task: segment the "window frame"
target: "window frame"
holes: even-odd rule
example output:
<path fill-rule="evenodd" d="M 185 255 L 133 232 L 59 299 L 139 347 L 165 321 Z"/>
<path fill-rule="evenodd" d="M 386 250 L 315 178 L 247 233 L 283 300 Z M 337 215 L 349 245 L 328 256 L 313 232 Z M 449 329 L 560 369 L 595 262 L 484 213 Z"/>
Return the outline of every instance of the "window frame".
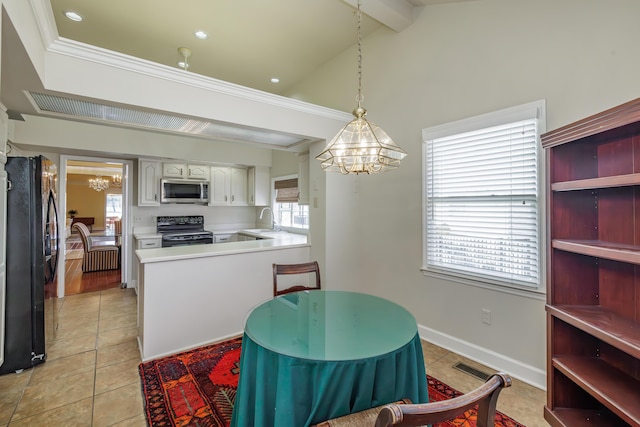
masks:
<path fill-rule="evenodd" d="M 545 175 L 545 162 L 544 155 L 540 142 L 540 135 L 546 132 L 546 104 L 544 99 L 532 102 L 427 128 L 422 129 L 422 158 L 423 162 L 422 169 L 422 265 L 421 270 L 424 275 L 446 280 L 523 295 L 542 294 L 546 293 L 546 221 L 544 216 L 546 201 L 545 189 L 543 184 Z M 480 276 L 463 272 L 430 267 L 428 263 L 427 241 L 428 201 L 427 195 L 428 187 L 427 177 L 428 173 L 427 141 L 454 135 L 516 122 L 533 118 L 537 118 L 537 131 L 535 147 L 537 158 L 537 219 L 538 231 L 537 235 L 538 243 L 538 282 L 536 286 L 530 286 L 506 282 L 490 276 Z"/>
<path fill-rule="evenodd" d="M 298 174 L 291 174 L 271 178 L 271 207 L 275 215 L 280 211 L 276 209 L 276 206 L 279 202 L 276 201 L 277 192 L 275 188 L 275 182 L 290 179 L 298 179 Z M 282 231 L 286 231 L 292 233 L 302 234 L 309 235 L 309 227 L 305 228 L 299 227 L 284 226 L 278 222 L 278 226 Z M 310 209 L 308 214 L 310 217 Z"/>

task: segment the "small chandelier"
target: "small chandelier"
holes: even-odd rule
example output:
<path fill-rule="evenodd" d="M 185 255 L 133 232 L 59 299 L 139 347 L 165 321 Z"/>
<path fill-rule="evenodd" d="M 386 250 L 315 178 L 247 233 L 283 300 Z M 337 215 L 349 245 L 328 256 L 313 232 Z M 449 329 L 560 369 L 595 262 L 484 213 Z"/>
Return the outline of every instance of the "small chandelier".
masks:
<path fill-rule="evenodd" d="M 105 190 L 109 188 L 109 181 L 105 179 L 98 175 L 93 179 L 89 179 L 89 187 L 97 191 L 101 191 Z"/>
<path fill-rule="evenodd" d="M 321 167 L 326 171 L 336 171 L 346 174 L 375 173 L 397 168 L 406 154 L 382 129 L 365 118 L 367 112 L 361 105 L 363 98 L 361 89 L 362 71 L 362 61 L 361 32 L 362 14 L 360 6 L 360 0 L 357 1 L 358 36 L 357 40 L 358 54 L 358 82 L 357 107 L 353 110 L 354 119 L 344 126 L 334 138 L 329 142 L 324 150 L 315 158 L 321 162 Z"/>
<path fill-rule="evenodd" d="M 123 187 L 122 186 L 122 176 L 118 174 L 117 174 L 112 177 L 112 180 L 114 187 L 119 188 Z"/>

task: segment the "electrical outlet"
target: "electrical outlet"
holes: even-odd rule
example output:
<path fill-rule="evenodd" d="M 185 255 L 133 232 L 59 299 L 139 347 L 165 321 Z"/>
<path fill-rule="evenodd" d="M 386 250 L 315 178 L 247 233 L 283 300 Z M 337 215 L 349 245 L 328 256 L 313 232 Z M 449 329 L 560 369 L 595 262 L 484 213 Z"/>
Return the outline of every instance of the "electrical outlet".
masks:
<path fill-rule="evenodd" d="M 491 325 L 491 311 L 488 309 L 482 309 L 482 323 L 489 325 Z"/>

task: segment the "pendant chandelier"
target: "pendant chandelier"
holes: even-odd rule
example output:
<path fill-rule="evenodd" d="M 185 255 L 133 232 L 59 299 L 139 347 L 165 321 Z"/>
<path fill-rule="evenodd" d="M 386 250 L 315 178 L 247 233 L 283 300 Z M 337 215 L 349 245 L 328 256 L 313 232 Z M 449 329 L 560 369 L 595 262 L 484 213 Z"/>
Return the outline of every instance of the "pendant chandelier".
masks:
<path fill-rule="evenodd" d="M 109 188 L 109 181 L 105 179 L 98 175 L 93 179 L 89 179 L 89 187 L 97 191 L 101 191 L 105 190 Z"/>
<path fill-rule="evenodd" d="M 121 188 L 122 184 L 122 176 L 118 174 L 117 174 L 112 177 L 112 180 L 114 187 L 119 188 Z"/>
<path fill-rule="evenodd" d="M 321 162 L 321 167 L 326 171 L 336 171 L 344 174 L 377 173 L 397 168 L 406 154 L 382 129 L 365 118 L 367 112 L 362 106 L 363 97 L 361 89 L 362 63 L 361 33 L 362 15 L 360 0 L 357 1 L 357 9 L 358 82 L 357 107 L 353 110 L 354 119 L 344 126 L 316 158 Z"/>

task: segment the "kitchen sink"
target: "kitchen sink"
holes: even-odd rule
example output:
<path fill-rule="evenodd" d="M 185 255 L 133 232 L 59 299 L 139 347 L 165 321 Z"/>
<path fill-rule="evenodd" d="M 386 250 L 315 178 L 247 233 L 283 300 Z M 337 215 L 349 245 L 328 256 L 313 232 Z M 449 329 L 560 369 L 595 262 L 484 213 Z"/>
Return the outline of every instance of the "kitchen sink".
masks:
<path fill-rule="evenodd" d="M 275 230 L 269 229 L 244 229 L 246 230 L 241 230 L 243 231 L 251 233 L 255 233 L 259 234 L 268 232 L 272 232 Z"/>

